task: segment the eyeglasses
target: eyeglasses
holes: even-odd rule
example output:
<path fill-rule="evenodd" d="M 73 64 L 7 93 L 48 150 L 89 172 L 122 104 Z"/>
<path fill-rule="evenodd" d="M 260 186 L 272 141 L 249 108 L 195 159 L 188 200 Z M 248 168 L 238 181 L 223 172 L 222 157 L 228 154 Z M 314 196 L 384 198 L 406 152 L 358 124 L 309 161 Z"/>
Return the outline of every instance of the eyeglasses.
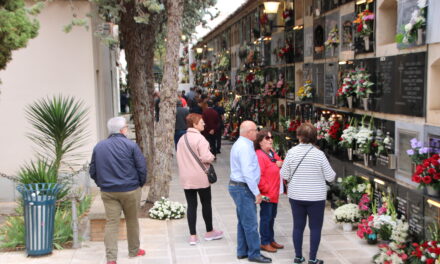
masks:
<path fill-rule="evenodd" d="M 268 140 L 273 139 L 273 136 L 265 136 L 265 139 Z"/>

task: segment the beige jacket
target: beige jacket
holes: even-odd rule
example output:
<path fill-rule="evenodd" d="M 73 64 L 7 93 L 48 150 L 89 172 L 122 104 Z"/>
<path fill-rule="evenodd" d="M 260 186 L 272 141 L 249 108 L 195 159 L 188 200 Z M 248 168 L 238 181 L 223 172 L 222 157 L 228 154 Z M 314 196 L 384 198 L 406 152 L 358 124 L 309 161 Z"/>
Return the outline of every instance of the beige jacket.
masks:
<path fill-rule="evenodd" d="M 185 140 L 186 136 L 189 144 L 193 151 L 203 163 L 207 166 L 214 160 L 214 156 L 209 149 L 209 143 L 197 129 L 193 128 L 188 128 L 187 133 L 180 138 L 177 146 L 177 150 L 176 154 L 179 172 L 180 183 L 183 189 L 195 189 L 206 188 L 210 186 L 208 179 L 206 174 L 195 159 L 187 147 Z"/>

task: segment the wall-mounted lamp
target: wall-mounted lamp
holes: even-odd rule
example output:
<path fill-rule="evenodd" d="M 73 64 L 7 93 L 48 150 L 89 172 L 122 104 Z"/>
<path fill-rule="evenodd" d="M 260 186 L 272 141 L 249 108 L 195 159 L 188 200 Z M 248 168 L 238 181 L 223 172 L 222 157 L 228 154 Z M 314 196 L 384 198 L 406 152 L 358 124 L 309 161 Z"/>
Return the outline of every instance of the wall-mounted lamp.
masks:
<path fill-rule="evenodd" d="M 287 140 L 291 140 L 291 138 L 287 136 L 284 138 Z"/>
<path fill-rule="evenodd" d="M 302 25 L 298 25 L 298 26 L 293 27 L 293 30 L 299 30 L 303 29 L 303 26 Z"/>
<path fill-rule="evenodd" d="M 436 201 L 429 199 L 427 200 L 428 204 L 438 207 L 439 209 L 440 207 L 440 203 Z"/>
<path fill-rule="evenodd" d="M 280 3 L 279 1 L 269 0 L 264 2 L 264 13 L 268 14 L 268 16 L 272 15 L 276 15 L 278 12 L 279 5 Z"/>
<path fill-rule="evenodd" d="M 196 53 L 199 54 L 203 53 L 203 48 L 196 48 Z"/>
<path fill-rule="evenodd" d="M 347 61 L 339 61 L 339 65 L 343 65 L 347 64 Z"/>
<path fill-rule="evenodd" d="M 186 41 L 187 40 L 187 36 L 186 35 L 182 35 L 181 38 L 182 41 Z"/>
<path fill-rule="evenodd" d="M 365 176 L 359 176 L 366 181 L 369 181 L 369 178 Z"/>
<path fill-rule="evenodd" d="M 213 51 L 215 49 L 211 48 L 206 49 L 209 51 Z"/>
<path fill-rule="evenodd" d="M 356 5 L 362 5 L 360 4 L 370 3 L 374 1 L 372 0 L 358 0 L 356 3 Z"/>
<path fill-rule="evenodd" d="M 375 178 L 374 181 L 376 183 L 383 185 L 385 185 L 385 182 L 379 179 Z"/>

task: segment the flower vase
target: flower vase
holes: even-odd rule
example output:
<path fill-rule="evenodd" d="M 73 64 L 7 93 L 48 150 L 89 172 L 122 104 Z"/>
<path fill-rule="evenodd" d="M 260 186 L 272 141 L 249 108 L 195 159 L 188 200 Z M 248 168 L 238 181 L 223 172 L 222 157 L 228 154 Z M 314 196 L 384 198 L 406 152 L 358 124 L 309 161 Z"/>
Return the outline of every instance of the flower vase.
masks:
<path fill-rule="evenodd" d="M 422 45 L 423 41 L 423 29 L 419 28 L 417 31 L 417 39 L 416 44 L 418 45 Z"/>
<path fill-rule="evenodd" d="M 335 49 L 333 45 L 331 45 L 330 50 L 330 57 L 333 57 L 334 55 L 334 49 Z"/>
<path fill-rule="evenodd" d="M 349 109 L 353 108 L 353 96 L 348 96 L 347 98 L 348 108 L 351 108 Z"/>
<path fill-rule="evenodd" d="M 369 36 L 365 36 L 363 37 L 364 43 L 364 47 L 365 51 L 369 51 L 370 49 L 370 45 Z"/>
<path fill-rule="evenodd" d="M 353 155 L 353 148 L 348 148 L 347 150 L 348 158 L 351 162 Z"/>
<path fill-rule="evenodd" d="M 368 111 L 368 97 L 364 98 L 362 98 L 363 103 L 363 107 L 365 111 Z"/>
<path fill-rule="evenodd" d="M 351 232 L 353 229 L 353 227 L 352 223 L 342 223 L 342 227 L 344 232 Z"/>
<path fill-rule="evenodd" d="M 436 189 L 431 186 L 427 185 L 429 186 L 426 186 L 426 190 L 427 194 L 434 197 L 438 197 L 439 195 L 439 190 Z"/>
<path fill-rule="evenodd" d="M 367 167 L 368 167 L 369 159 L 369 155 L 367 154 L 363 154 L 364 165 Z"/>

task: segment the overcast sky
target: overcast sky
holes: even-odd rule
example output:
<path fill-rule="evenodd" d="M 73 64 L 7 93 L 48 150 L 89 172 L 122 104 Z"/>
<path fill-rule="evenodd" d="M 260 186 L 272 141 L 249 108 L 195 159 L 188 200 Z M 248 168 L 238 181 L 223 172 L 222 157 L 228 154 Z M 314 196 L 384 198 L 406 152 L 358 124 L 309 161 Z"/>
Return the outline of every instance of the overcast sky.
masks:
<path fill-rule="evenodd" d="M 196 28 L 196 36 L 197 38 L 201 38 L 211 31 L 213 29 L 219 24 L 222 22 L 239 7 L 247 0 L 217 0 L 216 8 L 220 11 L 220 13 L 218 17 L 212 21 L 208 20 L 208 28 L 204 28 L 200 26 Z M 213 7 L 212 10 L 216 10 Z"/>

